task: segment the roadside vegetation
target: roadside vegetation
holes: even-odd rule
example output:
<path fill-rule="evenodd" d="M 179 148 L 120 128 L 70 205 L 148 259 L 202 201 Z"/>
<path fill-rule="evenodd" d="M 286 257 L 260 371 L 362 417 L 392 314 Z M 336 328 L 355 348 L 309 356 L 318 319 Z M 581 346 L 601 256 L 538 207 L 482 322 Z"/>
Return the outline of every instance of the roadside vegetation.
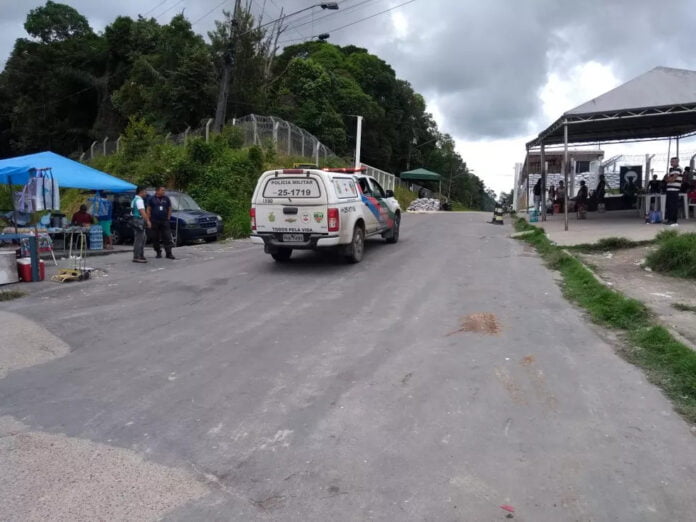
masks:
<path fill-rule="evenodd" d="M 620 353 L 629 361 L 643 368 L 651 382 L 661 387 L 674 404 L 676 410 L 692 423 L 696 421 L 696 352 L 674 339 L 664 327 L 658 325 L 643 304 L 603 285 L 592 274 L 580 261 L 551 242 L 541 228 L 534 227 L 521 218 L 516 223 L 516 230 L 529 232 L 519 237 L 535 247 L 547 265 L 561 274 L 563 291 L 565 296 L 585 309 L 595 323 L 618 331 L 626 342 Z"/>
<path fill-rule="evenodd" d="M 680 311 L 687 311 L 696 313 L 696 306 L 682 303 L 674 303 L 673 302 L 672 307 Z"/>
<path fill-rule="evenodd" d="M 404 213 L 411 202 L 418 198 L 417 193 L 411 191 L 404 187 L 396 186 L 394 190 L 395 197 L 398 201 L 401 208 Z"/>
<path fill-rule="evenodd" d="M 0 291 L 0 302 L 5 301 L 9 301 L 20 298 L 26 295 L 26 293 L 22 291 L 18 290 L 9 290 L 5 291 Z"/>
<path fill-rule="evenodd" d="M 590 244 L 582 244 L 565 247 L 569 250 L 585 253 L 592 253 L 603 252 L 634 248 L 648 245 L 653 243 L 653 241 L 633 241 L 626 238 L 618 237 L 602 238 L 598 242 Z"/>
<path fill-rule="evenodd" d="M 679 234 L 674 231 L 665 231 L 658 239 L 658 247 L 646 257 L 646 265 L 655 271 L 671 276 L 692 279 L 696 279 L 696 233 L 691 233 Z"/>

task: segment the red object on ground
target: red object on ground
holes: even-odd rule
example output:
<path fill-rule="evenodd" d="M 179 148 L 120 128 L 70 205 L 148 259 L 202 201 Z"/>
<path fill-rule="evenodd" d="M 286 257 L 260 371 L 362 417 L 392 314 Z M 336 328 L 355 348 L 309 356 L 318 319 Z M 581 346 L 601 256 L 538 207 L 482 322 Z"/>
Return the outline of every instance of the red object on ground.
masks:
<path fill-rule="evenodd" d="M 505 510 L 511 513 L 514 513 L 515 511 L 514 507 L 513 507 L 509 505 L 500 505 L 501 509 Z"/>
<path fill-rule="evenodd" d="M 20 281 L 27 282 L 32 282 L 31 263 L 30 258 L 19 258 L 17 261 L 17 268 Z M 45 264 L 43 260 L 39 260 L 39 281 L 43 281 L 45 277 Z"/>

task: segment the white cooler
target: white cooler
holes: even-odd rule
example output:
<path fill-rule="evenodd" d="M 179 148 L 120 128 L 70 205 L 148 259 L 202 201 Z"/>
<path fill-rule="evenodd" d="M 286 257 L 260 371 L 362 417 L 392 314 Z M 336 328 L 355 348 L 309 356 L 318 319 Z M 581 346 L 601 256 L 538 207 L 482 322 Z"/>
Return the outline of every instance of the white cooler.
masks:
<path fill-rule="evenodd" d="M 19 282 L 16 254 L 15 250 L 0 250 L 0 285 Z"/>

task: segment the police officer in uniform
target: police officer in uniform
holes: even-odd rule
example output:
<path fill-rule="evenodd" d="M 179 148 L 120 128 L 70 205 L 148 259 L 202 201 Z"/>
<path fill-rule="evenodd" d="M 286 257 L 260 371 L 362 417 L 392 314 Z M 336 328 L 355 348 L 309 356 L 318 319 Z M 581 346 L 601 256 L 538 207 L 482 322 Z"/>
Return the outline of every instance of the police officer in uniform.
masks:
<path fill-rule="evenodd" d="M 153 241 L 153 247 L 156 253 L 156 258 L 162 258 L 162 245 L 164 248 L 167 259 L 175 259 L 172 250 L 173 244 L 170 226 L 170 220 L 172 207 L 170 198 L 165 193 L 165 187 L 159 187 L 154 195 L 148 199 L 147 206 L 147 211 L 151 226 Z"/>

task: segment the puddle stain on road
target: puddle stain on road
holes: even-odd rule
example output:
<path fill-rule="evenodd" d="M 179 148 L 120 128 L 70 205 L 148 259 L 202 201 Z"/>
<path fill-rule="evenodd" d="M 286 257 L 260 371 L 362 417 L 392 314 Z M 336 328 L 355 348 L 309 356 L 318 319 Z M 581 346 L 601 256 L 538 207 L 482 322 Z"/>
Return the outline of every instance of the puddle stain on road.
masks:
<path fill-rule="evenodd" d="M 516 372 L 518 380 L 515 380 L 514 374 L 507 368 L 494 368 L 496 378 L 502 385 L 514 403 L 520 405 L 538 404 L 544 407 L 544 411 L 551 412 L 556 412 L 558 408 L 558 400 L 555 395 L 548 387 L 545 375 L 542 369 L 536 367 L 536 357 L 533 355 L 527 355 L 520 360 L 519 365 L 526 370 L 520 374 Z"/>
<path fill-rule="evenodd" d="M 490 335 L 496 335 L 500 333 L 502 328 L 496 316 L 491 313 L 475 313 L 464 317 L 461 321 L 461 325 L 459 329 L 447 334 L 448 337 L 459 333 L 467 332 L 480 333 Z"/>

